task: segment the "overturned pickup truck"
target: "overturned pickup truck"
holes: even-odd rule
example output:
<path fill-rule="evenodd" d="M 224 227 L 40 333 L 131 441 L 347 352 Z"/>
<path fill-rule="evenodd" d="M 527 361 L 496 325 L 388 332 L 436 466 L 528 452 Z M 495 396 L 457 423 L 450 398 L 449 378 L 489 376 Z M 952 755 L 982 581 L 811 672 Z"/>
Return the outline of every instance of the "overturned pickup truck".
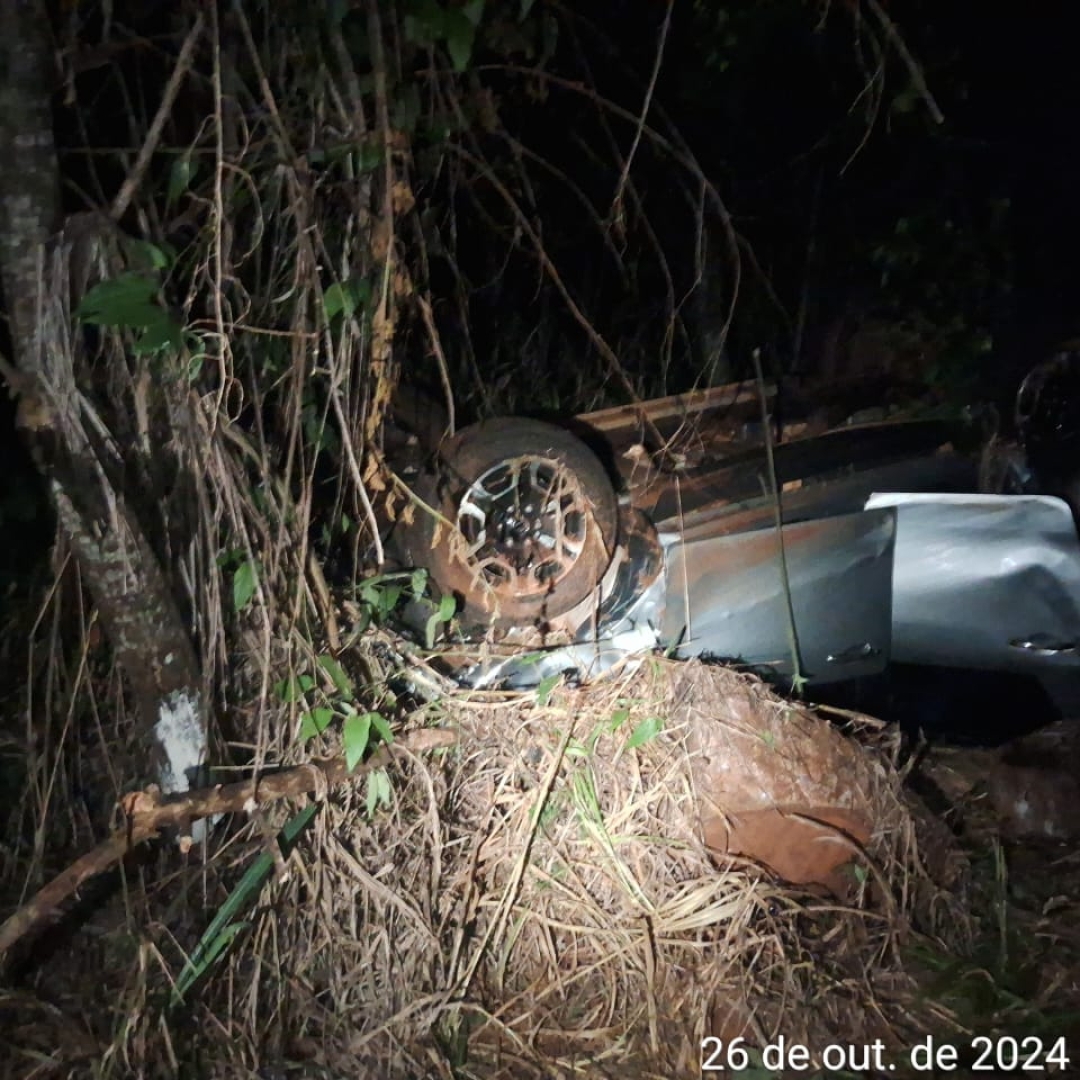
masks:
<path fill-rule="evenodd" d="M 483 660 L 460 666 L 457 674 L 472 686 L 529 686 L 554 673 L 597 674 L 627 655 L 659 648 L 675 655 L 718 657 L 815 688 L 874 677 L 892 661 L 1029 674 L 1050 685 L 1080 671 L 1080 547 L 1069 485 L 1080 469 L 1061 468 L 1059 449 L 1069 425 L 1062 418 L 1063 384 L 1076 377 L 1074 360 L 1034 372 L 1020 392 L 1017 421 L 1025 441 L 1002 456 L 993 490 L 987 490 L 988 452 L 960 452 L 956 423 L 935 420 L 867 422 L 776 443 L 770 460 L 764 444 L 730 437 L 730 418 L 758 398 L 752 387 L 727 387 L 578 417 L 565 427 L 529 419 L 497 419 L 475 425 L 442 442 L 433 461 L 412 469 L 410 484 L 433 513 L 420 512 L 396 528 L 390 545 L 404 565 L 426 567 L 441 592 L 455 595 L 464 640 L 484 643 Z"/>

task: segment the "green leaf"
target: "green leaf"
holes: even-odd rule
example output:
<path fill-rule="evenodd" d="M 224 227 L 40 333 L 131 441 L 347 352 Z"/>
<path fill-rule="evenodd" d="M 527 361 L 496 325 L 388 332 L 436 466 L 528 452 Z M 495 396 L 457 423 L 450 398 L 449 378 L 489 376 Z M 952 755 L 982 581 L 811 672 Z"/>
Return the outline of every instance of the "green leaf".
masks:
<path fill-rule="evenodd" d="M 384 574 L 370 578 L 360 583 L 358 590 L 360 598 L 379 618 L 383 618 L 391 613 L 397 605 L 403 593 L 403 582 L 412 575 L 396 574 Z"/>
<path fill-rule="evenodd" d="M 410 577 L 410 589 L 414 599 L 418 600 L 423 597 L 427 588 L 428 580 L 428 571 L 422 568 L 412 570 Z"/>
<path fill-rule="evenodd" d="M 180 351 L 184 343 L 184 328 L 164 310 L 159 308 L 156 317 L 145 329 L 133 346 L 131 351 L 136 355 L 152 355 L 167 350 Z"/>
<path fill-rule="evenodd" d="M 325 313 L 329 322 L 339 315 L 351 317 L 370 300 L 371 290 L 369 282 L 361 278 L 341 283 L 334 283 L 326 289 L 323 299 Z"/>
<path fill-rule="evenodd" d="M 167 204 L 172 205 L 188 190 L 192 181 L 198 170 L 197 162 L 193 162 L 190 152 L 184 154 L 175 161 L 170 171 L 167 190 Z"/>
<path fill-rule="evenodd" d="M 181 1004 L 188 993 L 201 978 L 227 950 L 247 923 L 239 920 L 239 916 L 257 900 L 259 893 L 273 871 L 275 863 L 271 852 L 263 851 L 250 866 L 212 920 L 178 976 L 170 997 L 170 1008 Z M 287 822 L 278 836 L 278 842 L 283 854 L 287 855 L 318 812 L 319 804 L 311 803 Z"/>
<path fill-rule="evenodd" d="M 465 71 L 471 58 L 475 37 L 476 27 L 462 10 L 456 9 L 446 12 L 446 44 L 454 71 L 460 73 Z"/>
<path fill-rule="evenodd" d="M 314 688 L 315 682 L 312 676 L 305 674 L 293 676 L 278 682 L 275 686 L 275 692 L 282 702 L 288 704 L 296 701 L 305 693 Z"/>
<path fill-rule="evenodd" d="M 356 153 L 355 167 L 359 173 L 363 174 L 372 172 L 385 164 L 386 158 L 386 153 L 382 145 L 371 142 L 367 142 L 360 145 Z"/>
<path fill-rule="evenodd" d="M 308 405 L 302 409 L 302 421 L 306 440 L 317 452 L 336 447 L 336 432 L 329 424 L 325 416 L 316 410 L 314 406 Z"/>
<path fill-rule="evenodd" d="M 198 963 L 189 962 L 182 971 L 173 990 L 172 1003 L 177 1005 L 190 990 L 226 953 L 240 933 L 249 928 L 251 923 L 245 921 L 228 924 L 210 936 L 205 933 L 201 942 Z"/>
<path fill-rule="evenodd" d="M 456 610 L 456 602 L 452 594 L 441 597 L 438 607 L 426 621 L 425 630 L 425 640 L 426 648 L 430 650 L 434 647 L 436 635 L 439 626 L 451 622 Z"/>
<path fill-rule="evenodd" d="M 347 700 L 352 700 L 354 693 L 354 686 L 353 682 L 334 657 L 327 655 L 320 655 L 317 661 L 318 665 L 328 674 L 340 695 Z"/>
<path fill-rule="evenodd" d="M 626 723 L 629 718 L 629 710 L 625 708 L 621 708 L 614 711 L 609 724 L 609 731 L 613 733 Z"/>
<path fill-rule="evenodd" d="M 352 628 L 353 634 L 362 634 L 372 625 L 373 621 L 370 607 L 364 606 L 357 611 L 357 618 Z"/>
<path fill-rule="evenodd" d="M 141 239 L 128 241 L 127 246 L 133 260 L 137 263 L 158 271 L 166 270 L 174 263 L 176 254 L 171 245 L 159 246 L 149 241 Z"/>
<path fill-rule="evenodd" d="M 205 352 L 201 351 L 193 353 L 188 361 L 185 376 L 189 383 L 194 383 L 199 377 L 202 371 L 205 361 Z"/>
<path fill-rule="evenodd" d="M 536 703 L 542 707 L 548 703 L 552 692 L 556 685 L 561 681 L 562 677 L 561 673 L 548 676 L 541 680 L 536 689 Z"/>
<path fill-rule="evenodd" d="M 393 744 L 394 739 L 393 732 L 387 720 L 378 712 L 373 712 L 369 714 L 372 725 L 382 741 L 387 745 Z"/>
<path fill-rule="evenodd" d="M 528 16 L 534 6 L 535 0 L 520 0 L 519 18 L 519 22 L 524 21 Z"/>
<path fill-rule="evenodd" d="M 636 748 L 655 738 L 663 728 L 663 720 L 658 717 L 650 717 L 637 725 L 626 743 L 629 748 Z"/>
<path fill-rule="evenodd" d="M 401 598 L 403 591 L 401 584 L 388 584 L 379 588 L 371 594 L 373 598 L 369 601 L 377 614 L 382 620 L 393 612 Z"/>
<path fill-rule="evenodd" d="M 478 27 L 482 17 L 485 4 L 485 0 L 466 0 L 461 9 L 462 13 L 467 18 L 474 28 Z"/>
<path fill-rule="evenodd" d="M 299 741 L 305 742 L 314 737 L 323 733 L 330 725 L 334 718 L 334 713 L 331 708 L 324 706 L 319 706 L 301 715 L 301 722 L 299 734 Z"/>
<path fill-rule="evenodd" d="M 392 796 L 392 790 L 389 777 L 385 769 L 376 769 L 371 772 L 367 779 L 366 792 L 366 811 L 370 818 L 381 803 L 389 806 Z"/>
<path fill-rule="evenodd" d="M 234 612 L 241 613 L 251 600 L 256 590 L 258 582 L 258 576 L 255 562 L 249 559 L 242 563 L 235 571 L 233 577 L 233 596 Z"/>
<path fill-rule="evenodd" d="M 346 717 L 343 728 L 343 735 L 345 750 L 347 771 L 351 773 L 362 759 L 369 746 L 372 723 L 372 713 L 367 713 L 350 715 Z"/>
<path fill-rule="evenodd" d="M 446 14 L 435 0 L 419 0 L 409 5 L 412 10 L 403 17 L 402 24 L 405 39 L 411 44 L 428 48 L 445 35 L 445 22 Z"/>
<path fill-rule="evenodd" d="M 142 329 L 153 324 L 161 318 L 163 310 L 157 302 L 158 283 L 142 275 L 126 273 L 115 278 L 100 282 L 87 291 L 75 313 L 84 323 L 122 328 Z"/>

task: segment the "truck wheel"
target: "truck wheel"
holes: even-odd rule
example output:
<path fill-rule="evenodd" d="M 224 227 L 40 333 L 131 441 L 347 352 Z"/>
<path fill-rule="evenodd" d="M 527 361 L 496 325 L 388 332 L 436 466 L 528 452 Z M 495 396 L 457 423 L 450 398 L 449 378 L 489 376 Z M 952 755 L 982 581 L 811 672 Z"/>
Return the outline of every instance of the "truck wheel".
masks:
<path fill-rule="evenodd" d="M 466 428 L 442 447 L 442 468 L 433 488 L 433 505 L 443 520 L 419 511 L 412 554 L 417 565 L 425 566 L 442 591 L 461 597 L 465 621 L 507 629 L 514 626 L 540 625 L 574 608 L 599 586 L 614 553 L 618 529 L 618 508 L 614 488 L 601 462 L 577 437 L 558 427 L 539 421 L 507 418 L 488 421 Z"/>

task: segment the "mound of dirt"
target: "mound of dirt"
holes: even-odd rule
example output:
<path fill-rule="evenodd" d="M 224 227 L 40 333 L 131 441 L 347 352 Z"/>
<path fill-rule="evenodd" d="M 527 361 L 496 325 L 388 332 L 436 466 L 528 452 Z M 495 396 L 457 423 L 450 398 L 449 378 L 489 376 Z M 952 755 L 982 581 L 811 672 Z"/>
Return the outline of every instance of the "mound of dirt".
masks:
<path fill-rule="evenodd" d="M 929 877 L 918 856 L 917 828 L 890 757 L 891 742 L 866 723 L 859 739 L 772 695 L 759 681 L 719 667 L 657 660 L 593 687 L 443 702 L 443 723 L 457 727 L 459 747 L 436 765 L 414 761 L 401 772 L 394 813 L 364 821 L 351 797 L 336 799 L 312 859 L 313 884 L 277 898 L 276 931 L 292 943 L 277 954 L 311 996 L 288 997 L 277 1049 L 283 1059 L 312 1058 L 330 1068 L 402 1076 L 467 1064 L 471 1076 L 696 1075 L 702 1038 L 743 1036 L 760 1044 L 781 1033 L 812 1046 L 840 1037 L 857 1042 L 888 1034 L 866 1002 L 903 977 L 883 956 L 908 933 L 919 903 L 927 919 L 952 901 Z M 268 983 L 242 990 L 245 1015 L 261 1015 L 284 970 Z M 843 907 L 819 897 L 843 894 Z M 285 1034 L 306 1030 L 299 1043 Z"/>

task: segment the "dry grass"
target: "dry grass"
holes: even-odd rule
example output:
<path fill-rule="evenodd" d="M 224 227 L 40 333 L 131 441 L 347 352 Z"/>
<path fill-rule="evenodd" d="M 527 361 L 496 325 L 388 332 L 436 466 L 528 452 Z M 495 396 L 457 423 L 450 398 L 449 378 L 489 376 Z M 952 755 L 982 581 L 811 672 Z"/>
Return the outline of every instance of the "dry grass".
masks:
<path fill-rule="evenodd" d="M 919 860 L 918 828 L 890 759 L 891 739 L 869 729 L 870 748 L 774 698 L 755 680 L 715 667 L 647 659 L 634 670 L 590 688 L 556 688 L 541 705 L 534 694 L 466 696 L 437 705 L 437 723 L 459 730 L 458 749 L 429 760 L 407 760 L 395 771 L 393 807 L 367 818 L 362 783 L 331 793 L 308 843 L 292 857 L 289 880 L 269 884 L 237 950 L 203 990 L 190 1017 L 163 1015 L 158 1004 L 181 955 L 165 927 L 204 925 L 224 896 L 216 879 L 233 879 L 256 846 L 241 830 L 214 857 L 206 914 L 199 915 L 193 871 L 151 887 L 143 905 L 122 914 L 117 901 L 74 939 L 72 952 L 43 965 L 41 978 L 59 963 L 84 987 L 88 1034 L 66 1056 L 69 1068 L 92 1045 L 87 1076 L 166 1075 L 181 1061 L 201 1076 L 338 1075 L 501 1077 L 694 1075 L 704 1035 L 743 1036 L 758 1046 L 780 1035 L 815 1047 L 836 1040 L 906 1044 L 920 1021 L 908 1014 L 913 988 L 899 957 L 916 924 L 931 931 L 944 898 Z M 718 865 L 699 841 L 696 766 L 705 725 L 745 738 L 749 717 L 772 742 L 781 773 L 823 739 L 843 757 L 847 783 L 877 822 L 853 898 L 843 904 L 810 890 L 788 889 L 751 864 Z M 95 1000 L 86 981 L 95 965 L 117 989 L 111 1001 Z M 955 902 L 939 931 L 958 946 L 966 929 Z M 634 731 L 654 717 L 665 721 L 661 732 L 634 747 Z M 42 994 L 28 1032 L 51 1026 Z"/>

